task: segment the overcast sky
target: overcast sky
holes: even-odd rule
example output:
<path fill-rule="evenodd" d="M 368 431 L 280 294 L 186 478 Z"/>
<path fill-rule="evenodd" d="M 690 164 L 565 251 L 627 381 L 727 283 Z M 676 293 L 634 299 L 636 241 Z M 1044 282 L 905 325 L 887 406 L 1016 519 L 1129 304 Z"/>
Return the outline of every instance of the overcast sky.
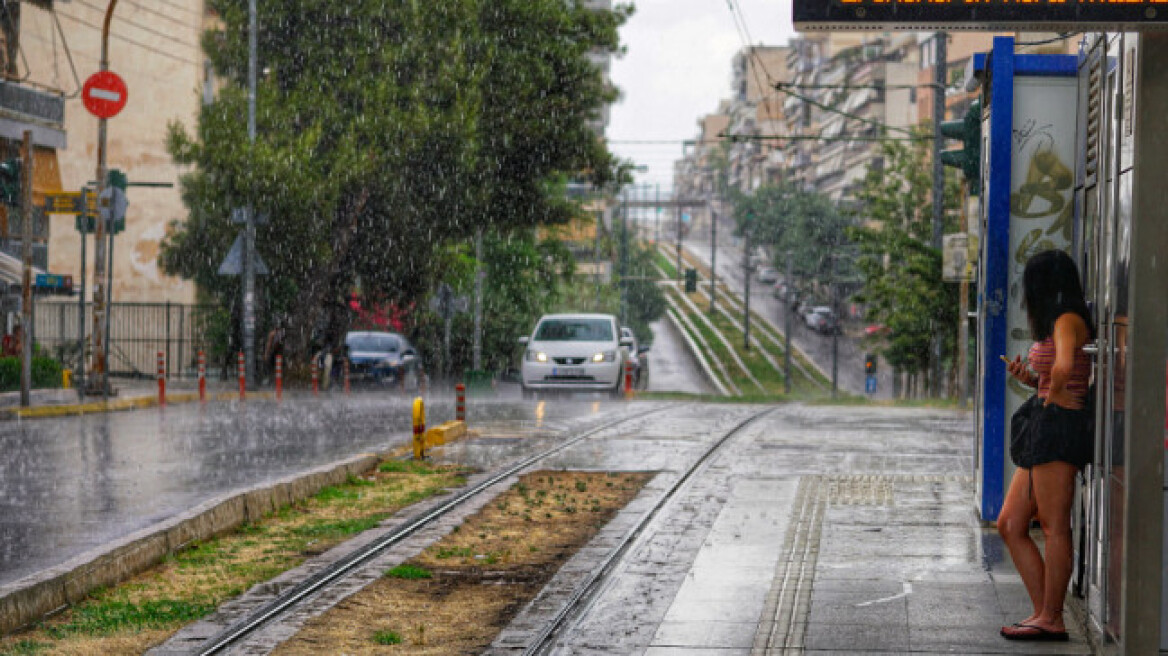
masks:
<path fill-rule="evenodd" d="M 648 167 L 648 171 L 636 173 L 637 183 L 660 184 L 663 190 L 672 184 L 672 164 L 682 153 L 681 141 L 697 137 L 697 119 L 716 110 L 719 101 L 729 96 L 732 57 L 745 45 L 736 28 L 729 0 L 635 0 L 635 13 L 620 32 L 628 54 L 612 63 L 612 80 L 622 92 L 622 99 L 613 106 L 607 133 L 613 152 Z M 784 45 L 794 33 L 791 24 L 791 0 L 737 0 L 753 42 L 769 45 Z M 662 140 L 675 142 L 667 144 L 625 144 L 631 140 Z"/>

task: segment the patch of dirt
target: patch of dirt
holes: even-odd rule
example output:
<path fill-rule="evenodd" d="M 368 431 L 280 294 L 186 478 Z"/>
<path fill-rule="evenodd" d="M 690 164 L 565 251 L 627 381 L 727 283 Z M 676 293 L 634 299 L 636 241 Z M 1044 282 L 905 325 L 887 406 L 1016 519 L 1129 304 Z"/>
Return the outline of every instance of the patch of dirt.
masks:
<path fill-rule="evenodd" d="M 272 653 L 285 656 L 327 653 L 362 654 L 460 655 L 481 652 L 524 606 L 535 597 L 565 561 L 588 542 L 622 508 L 632 500 L 652 475 L 645 473 L 612 473 L 544 471 L 531 473 L 425 552 L 307 624 L 302 631 Z"/>

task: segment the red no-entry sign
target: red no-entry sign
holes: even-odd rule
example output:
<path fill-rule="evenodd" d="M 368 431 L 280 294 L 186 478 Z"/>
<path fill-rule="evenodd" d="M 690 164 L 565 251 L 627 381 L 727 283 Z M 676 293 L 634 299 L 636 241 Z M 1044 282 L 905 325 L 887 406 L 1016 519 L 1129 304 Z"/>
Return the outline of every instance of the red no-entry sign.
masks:
<path fill-rule="evenodd" d="M 90 76 L 83 86 L 82 95 L 83 104 L 90 112 L 99 118 L 108 119 L 116 115 L 125 107 L 128 96 L 127 86 L 121 77 L 110 71 L 101 71 Z"/>

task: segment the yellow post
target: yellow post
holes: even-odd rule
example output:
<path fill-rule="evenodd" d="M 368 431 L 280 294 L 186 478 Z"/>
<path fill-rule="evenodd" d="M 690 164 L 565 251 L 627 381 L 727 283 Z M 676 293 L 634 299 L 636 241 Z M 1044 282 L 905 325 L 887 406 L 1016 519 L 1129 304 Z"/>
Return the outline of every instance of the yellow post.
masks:
<path fill-rule="evenodd" d="M 72 374 L 72 370 L 65 367 L 62 371 L 62 385 L 63 389 L 71 389 Z"/>
<path fill-rule="evenodd" d="M 425 458 L 425 411 L 424 402 L 421 397 L 417 397 L 414 401 L 413 408 L 413 447 L 414 459 L 419 460 Z"/>

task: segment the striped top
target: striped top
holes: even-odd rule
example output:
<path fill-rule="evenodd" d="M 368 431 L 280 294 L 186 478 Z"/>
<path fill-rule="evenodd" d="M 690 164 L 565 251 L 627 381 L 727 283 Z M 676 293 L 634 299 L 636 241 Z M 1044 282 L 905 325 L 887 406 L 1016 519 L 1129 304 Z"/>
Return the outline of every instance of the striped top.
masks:
<path fill-rule="evenodd" d="M 1052 336 L 1041 342 L 1034 343 L 1030 349 L 1028 356 L 1028 364 L 1039 377 L 1038 388 L 1038 397 L 1047 398 L 1051 384 L 1051 372 L 1055 359 L 1056 350 Z M 1087 394 L 1090 380 L 1092 363 L 1090 355 L 1078 348 L 1075 355 L 1072 371 L 1069 379 L 1066 384 L 1066 390 L 1077 402 L 1078 407 L 1082 408 Z"/>

